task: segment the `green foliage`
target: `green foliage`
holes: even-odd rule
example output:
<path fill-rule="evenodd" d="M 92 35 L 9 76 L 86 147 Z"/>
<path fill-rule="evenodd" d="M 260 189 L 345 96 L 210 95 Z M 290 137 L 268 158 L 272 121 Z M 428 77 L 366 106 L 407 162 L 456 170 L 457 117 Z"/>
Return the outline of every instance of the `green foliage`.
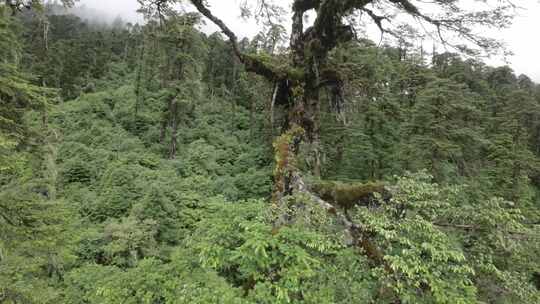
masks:
<path fill-rule="evenodd" d="M 337 278 L 346 277 L 350 280 L 356 294 L 369 295 L 369 276 L 358 274 L 352 265 L 360 265 L 366 262 L 357 256 L 351 257 L 351 252 L 342 246 L 331 232 L 331 226 L 324 227 L 332 222 L 323 211 L 316 211 L 316 205 L 314 212 L 322 216 L 319 221 L 323 226 L 301 222 L 275 230 L 269 224 L 269 215 L 264 212 L 264 202 L 221 203 L 212 205 L 210 215 L 200 223 L 196 232 L 189 242 L 199 253 L 202 266 L 216 271 L 224 276 L 230 284 L 244 289 L 249 300 L 256 303 L 325 303 L 346 302 L 347 297 L 352 296 L 346 292 L 334 288 L 342 284 Z M 301 218 L 309 219 L 310 215 L 304 214 Z M 343 271 L 348 271 L 346 275 Z"/>
<path fill-rule="evenodd" d="M 217 274 L 206 271 L 198 267 L 192 267 L 194 261 L 190 258 L 189 253 L 178 250 L 173 254 L 171 262 L 167 264 L 155 259 L 147 259 L 140 261 L 137 266 L 126 271 L 110 266 L 87 265 L 72 272 L 66 277 L 66 303 L 169 303 L 173 304 L 180 303 L 243 303 L 239 291 L 232 288 L 221 278 Z"/>
<path fill-rule="evenodd" d="M 479 120 L 479 112 L 475 102 L 474 95 L 467 90 L 464 86 L 445 79 L 435 79 L 427 84 L 425 88 L 419 91 L 415 105 L 411 110 L 411 122 L 404 127 L 408 140 L 404 148 L 406 154 L 413 155 L 418 162 L 410 163 L 409 167 L 414 170 L 427 168 L 433 173 L 437 180 L 447 180 L 460 172 L 455 172 L 461 169 L 468 160 L 468 156 L 478 154 L 482 146 L 484 139 L 481 134 L 481 129 L 475 126 Z"/>
<path fill-rule="evenodd" d="M 438 187 L 425 180 L 430 177 L 422 175 L 405 177 L 398 180 L 391 200 L 376 210 L 366 207 L 360 207 L 352 217 L 358 222 L 364 223 L 364 229 L 374 234 L 384 253 L 385 266 L 375 270 L 382 285 L 390 289 L 394 295 L 404 303 L 476 303 L 476 289 L 472 282 L 474 272 L 472 267 L 468 265 L 464 253 L 453 241 L 451 237 L 439 230 L 433 222 L 435 210 L 439 211 L 446 205 Z M 383 299 L 389 296 L 387 292 L 380 295 Z"/>
<path fill-rule="evenodd" d="M 269 204 L 273 185 L 291 186 L 291 172 L 304 168 L 310 157 L 295 153 L 297 141 L 307 133 L 299 126 L 274 139 L 274 156 L 271 144 L 276 129 L 290 118 L 286 105 L 276 105 L 269 114 L 273 86 L 246 72 L 234 55 L 229 43 L 218 34 L 207 36 L 198 31 L 200 16 L 163 10 L 163 19 L 149 19 L 145 25 L 99 26 L 70 15 L 56 15 L 53 4 L 45 14 L 51 28 L 43 35 L 44 20 L 25 13 L 14 19 L 0 6 L 0 302 L 13 303 L 435 303 L 539 303 L 539 179 L 540 90 L 525 76 L 516 77 L 509 68 L 491 68 L 478 61 L 464 60 L 454 54 L 435 54 L 429 67 L 424 56 L 406 48 L 378 47 L 368 41 L 341 45 L 331 52 L 322 74 L 333 73 L 344 82 L 321 94 L 322 179 L 305 178 L 309 183 L 283 198 L 284 204 Z M 244 40 L 238 46 L 251 57 L 273 64 L 276 72 L 297 80 L 306 76 L 301 69 L 291 68 L 286 53 L 277 54 L 284 29 L 270 27 L 252 41 Z M 316 194 L 331 206 L 323 206 L 310 194 Z M 297 88 L 295 98 L 306 93 Z"/>

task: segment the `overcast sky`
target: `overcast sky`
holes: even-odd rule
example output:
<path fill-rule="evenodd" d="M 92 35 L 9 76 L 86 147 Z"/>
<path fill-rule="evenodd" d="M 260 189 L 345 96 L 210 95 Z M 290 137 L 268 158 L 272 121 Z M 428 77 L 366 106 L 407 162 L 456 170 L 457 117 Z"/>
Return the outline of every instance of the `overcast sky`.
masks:
<path fill-rule="evenodd" d="M 509 59 L 510 66 L 515 70 L 517 74 L 524 73 L 540 84 L 540 3 L 536 0 L 518 0 L 519 4 L 526 9 L 519 11 L 519 15 L 515 19 L 512 27 L 496 34 L 495 38 L 501 39 L 506 42 L 510 49 L 515 55 Z M 220 17 L 236 32 L 241 36 L 253 36 L 257 31 L 255 24 L 247 24 L 239 17 L 238 0 L 209 0 L 214 13 Z M 119 15 L 130 21 L 140 21 L 143 19 L 135 12 L 138 7 L 137 0 L 80 0 L 78 5 L 83 5 L 100 10 L 112 17 Z M 487 61 L 493 65 L 501 65 L 503 60 L 495 58 Z M 286 0 L 278 0 L 285 3 L 291 2 Z"/>

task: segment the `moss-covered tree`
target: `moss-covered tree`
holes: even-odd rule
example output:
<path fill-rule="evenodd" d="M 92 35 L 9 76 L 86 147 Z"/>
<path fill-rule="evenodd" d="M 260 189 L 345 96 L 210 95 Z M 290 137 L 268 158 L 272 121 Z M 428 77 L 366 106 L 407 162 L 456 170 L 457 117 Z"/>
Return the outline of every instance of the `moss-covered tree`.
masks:
<path fill-rule="evenodd" d="M 274 144 L 276 165 L 274 172 L 274 191 L 273 200 L 276 205 L 283 205 L 291 194 L 307 192 L 302 172 L 298 162 L 299 154 L 308 161 L 311 173 L 319 177 L 321 172 L 320 139 L 320 127 L 321 91 L 330 88 L 332 93 L 340 95 L 343 82 L 339 69 L 331 65 L 329 59 L 331 51 L 341 44 L 355 40 L 355 28 L 361 20 L 367 20 L 389 35 L 398 35 L 400 28 L 393 25 L 398 21 L 389 13 L 394 11 L 439 39 L 441 43 L 451 46 L 463 52 L 474 53 L 474 50 L 488 52 L 498 49 L 501 45 L 495 40 L 484 37 L 473 30 L 474 26 L 501 28 L 507 26 L 512 16 L 512 3 L 504 1 L 491 1 L 489 6 L 484 4 L 480 11 L 465 9 L 463 2 L 436 0 L 429 5 L 420 1 L 404 0 L 346 0 L 296 0 L 289 2 L 292 18 L 290 25 L 290 37 L 287 60 L 277 62 L 274 57 L 266 54 L 255 55 L 244 53 L 240 48 L 237 36 L 211 9 L 204 0 L 191 0 L 190 2 L 199 12 L 216 25 L 229 39 L 235 54 L 248 71 L 261 75 L 276 85 L 273 103 L 284 104 L 287 111 L 286 123 L 281 135 Z M 278 22 L 285 10 L 271 1 L 258 0 L 256 6 L 268 23 Z M 357 231 L 350 233 L 366 241 L 366 236 L 353 223 L 347 223 L 348 229 Z M 314 13 L 315 17 L 311 27 L 304 24 L 305 16 L 310 13 Z M 372 251 L 373 244 L 359 243 L 367 252 Z M 177 1 L 160 1 L 158 5 L 169 5 Z M 461 40 L 459 44 L 449 38 L 449 33 Z M 332 205 L 320 200 L 321 204 L 333 211 Z M 244 14 L 250 14 L 247 6 L 242 9 Z M 381 253 L 372 253 L 376 257 Z"/>
<path fill-rule="evenodd" d="M 342 84 L 339 70 L 329 64 L 329 54 L 337 45 L 353 40 L 355 36 L 356 17 L 369 20 L 384 33 L 394 35 L 398 33 L 398 29 L 392 26 L 390 12 L 395 10 L 427 28 L 430 33 L 436 35 L 442 43 L 452 46 L 462 51 L 472 52 L 471 45 L 478 50 L 491 51 L 501 46 L 498 42 L 476 33 L 472 28 L 477 25 L 499 28 L 508 25 L 512 15 L 512 3 L 504 1 L 494 1 L 488 8 L 478 11 L 467 10 L 459 1 L 434 1 L 430 10 L 422 2 L 405 0 L 392 0 L 384 1 L 362 0 L 339 1 L 301 0 L 291 1 L 290 5 L 292 16 L 290 31 L 289 60 L 276 66 L 271 57 L 251 55 L 241 52 L 236 34 L 201 0 L 191 1 L 200 13 L 216 24 L 229 39 L 235 53 L 247 70 L 263 76 L 273 82 L 281 84 L 279 89 L 284 91 L 279 102 L 287 105 L 288 113 L 287 125 L 282 132 L 289 132 L 299 127 L 304 131 L 297 137 L 289 149 L 301 153 L 310 154 L 312 173 L 320 177 L 321 160 L 320 155 L 320 91 L 326 88 Z M 284 10 L 270 1 L 258 1 L 257 5 L 271 24 Z M 285 183 L 276 187 L 282 197 L 284 193 L 289 193 L 294 186 L 293 177 L 284 178 L 276 177 L 276 183 Z M 312 11 L 316 16 L 312 26 L 304 25 L 304 17 Z M 446 37 L 450 32 L 466 43 L 458 44 Z M 301 142 L 306 143 L 306 148 L 298 149 Z"/>

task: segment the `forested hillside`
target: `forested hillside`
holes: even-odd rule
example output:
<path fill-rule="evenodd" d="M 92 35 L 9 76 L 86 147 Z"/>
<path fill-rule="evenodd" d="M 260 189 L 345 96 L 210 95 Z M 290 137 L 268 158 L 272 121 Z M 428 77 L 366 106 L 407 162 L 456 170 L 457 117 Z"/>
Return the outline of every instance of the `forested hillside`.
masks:
<path fill-rule="evenodd" d="M 460 47 L 453 52 L 427 52 L 406 42 L 381 44 L 362 37 L 331 39 L 333 32 L 317 18 L 300 42 L 293 33 L 289 48 L 285 29 L 265 20 L 258 36 L 240 41 L 201 1 L 193 0 L 198 13 L 178 12 L 165 1 L 142 1 L 145 24 L 130 24 L 118 19 L 110 26 L 68 14 L 57 4 L 18 6 L 18 0 L 0 3 L 0 303 L 151 303 L 540 303 L 540 86 L 525 75 L 517 75 L 508 67 L 490 67 Z M 342 17 L 358 6 L 337 5 L 332 0 L 315 2 L 320 17 L 326 9 Z M 408 6 L 410 1 L 387 0 L 420 19 L 446 25 Z M 223 33 L 207 35 L 200 30 L 203 22 L 215 22 Z M 381 16 L 364 7 L 368 0 L 360 8 L 381 27 Z M 296 16 L 310 0 L 295 0 L 293 8 Z M 279 10 L 271 7 L 264 18 L 272 19 Z M 320 30 L 320 39 L 308 40 Z"/>

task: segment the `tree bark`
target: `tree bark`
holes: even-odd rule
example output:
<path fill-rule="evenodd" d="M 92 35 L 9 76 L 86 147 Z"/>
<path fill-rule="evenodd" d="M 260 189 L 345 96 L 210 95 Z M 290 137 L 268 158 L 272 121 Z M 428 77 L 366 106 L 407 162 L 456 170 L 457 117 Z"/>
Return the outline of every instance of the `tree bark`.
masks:
<path fill-rule="evenodd" d="M 292 54 L 292 63 L 287 71 L 278 71 L 259 59 L 242 53 L 239 48 L 236 35 L 218 18 L 207 8 L 202 0 L 190 0 L 199 12 L 217 25 L 230 40 L 234 52 L 247 71 L 256 73 L 275 83 L 283 81 L 291 88 L 288 92 L 288 125 L 285 131 L 274 142 L 276 164 L 274 171 L 274 188 L 272 202 L 279 205 L 285 204 L 288 197 L 297 193 L 307 195 L 313 201 L 329 212 L 335 214 L 338 220 L 353 238 L 353 243 L 360 248 L 377 264 L 385 264 L 382 253 L 371 240 L 370 234 L 360 226 L 351 222 L 332 205 L 313 194 L 306 186 L 296 163 L 298 154 L 305 151 L 300 151 L 302 142 L 307 142 L 313 156 L 313 174 L 319 177 L 321 172 L 320 149 L 320 88 L 324 85 L 340 83 L 336 73 L 328 73 L 330 79 L 321 79 L 321 73 L 328 57 L 328 52 L 339 43 L 352 39 L 352 28 L 342 25 L 340 15 L 353 8 L 361 8 L 373 0 L 294 0 L 293 5 L 293 20 L 290 47 Z M 304 30 L 303 19 L 304 13 L 312 9 L 317 9 L 317 17 L 313 27 Z M 284 214 L 274 225 L 278 228 L 289 220 Z"/>
<path fill-rule="evenodd" d="M 143 73 L 144 64 L 145 42 L 144 33 L 143 35 L 139 57 L 139 66 L 137 71 L 136 86 L 135 92 L 136 96 L 135 111 L 135 116 L 136 114 L 137 116 L 140 105 L 140 101 L 142 93 L 141 90 L 142 77 Z"/>
<path fill-rule="evenodd" d="M 309 144 L 310 151 L 309 151 L 312 157 L 312 174 L 316 177 L 321 177 L 321 151 L 320 128 L 320 96 L 318 88 L 313 87 L 306 92 L 304 97 L 306 103 L 304 120 L 302 126 L 306 131 L 306 138 Z"/>
<path fill-rule="evenodd" d="M 170 112 L 171 120 L 171 140 L 169 157 L 170 159 L 174 159 L 176 158 L 177 148 L 177 142 L 178 120 L 178 104 L 176 98 L 171 102 L 171 103 L 169 111 Z"/>
<path fill-rule="evenodd" d="M 254 135 L 255 121 L 254 115 L 255 109 L 255 99 L 251 97 L 250 98 L 250 111 L 249 115 L 250 125 L 250 139 L 253 139 Z"/>
<path fill-rule="evenodd" d="M 165 143 L 165 140 L 167 129 L 170 123 L 170 113 L 171 105 L 172 107 L 173 98 L 168 98 L 167 104 L 164 108 L 163 111 L 163 115 L 161 124 L 160 139 L 160 143 L 163 144 Z"/>

